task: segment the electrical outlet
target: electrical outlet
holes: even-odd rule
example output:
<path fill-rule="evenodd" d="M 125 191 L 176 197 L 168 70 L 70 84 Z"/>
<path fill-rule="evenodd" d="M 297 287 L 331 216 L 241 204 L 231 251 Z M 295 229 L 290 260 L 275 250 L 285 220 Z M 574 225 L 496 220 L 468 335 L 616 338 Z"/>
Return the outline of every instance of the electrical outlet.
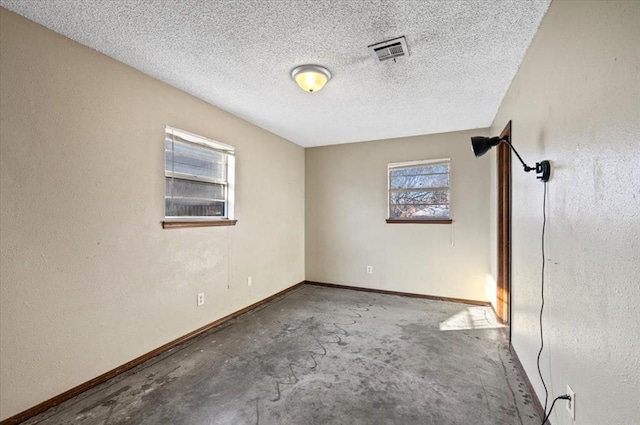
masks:
<path fill-rule="evenodd" d="M 575 420 L 575 393 L 569 385 L 567 385 L 566 392 L 571 398 L 570 400 L 567 400 L 566 407 L 572 419 Z"/>
<path fill-rule="evenodd" d="M 373 272 L 373 267 L 371 265 L 367 265 L 366 268 L 366 273 L 368 274 L 372 274 Z"/>
<path fill-rule="evenodd" d="M 247 280 L 247 284 L 249 287 L 252 286 L 252 277 L 248 277 Z"/>
<path fill-rule="evenodd" d="M 201 306 L 205 304 L 205 294 L 203 293 L 198 293 L 197 298 L 197 306 Z"/>

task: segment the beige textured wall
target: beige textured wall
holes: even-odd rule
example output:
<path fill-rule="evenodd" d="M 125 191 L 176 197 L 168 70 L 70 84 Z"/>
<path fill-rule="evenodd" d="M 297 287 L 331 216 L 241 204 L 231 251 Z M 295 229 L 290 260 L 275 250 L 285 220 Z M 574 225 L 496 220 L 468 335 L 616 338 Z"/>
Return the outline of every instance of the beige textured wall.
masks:
<path fill-rule="evenodd" d="M 306 150 L 306 275 L 308 280 L 414 293 L 479 300 L 486 300 L 486 277 L 490 271 L 488 245 L 489 237 L 487 225 L 489 214 L 487 194 L 489 190 L 489 158 L 474 159 L 469 136 L 486 134 L 486 129 L 472 132 L 462 132 L 312 148 Z M 406 224 L 387 224 L 387 163 L 394 162 L 440 158 L 451 157 L 452 213 L 454 225 Z M 373 274 L 366 274 L 366 265 L 373 265 Z"/>
<path fill-rule="evenodd" d="M 0 8 L 0 176 L 1 234 L 0 257 L 0 386 L 0 419 L 4 419 L 128 361 L 186 333 L 304 280 L 304 149 Z M 164 214 L 163 143 L 165 124 L 181 128 L 237 147 L 236 227 L 162 230 L 160 223 Z M 196 293 L 206 292 L 206 306 L 196 308 Z M 253 276 L 253 287 L 246 287 L 247 276 Z"/>
<path fill-rule="evenodd" d="M 554 1 L 551 6 L 497 115 L 491 134 L 498 134 L 508 120 L 512 118 L 514 142 L 527 162 L 550 159 L 554 167 L 549 184 L 544 326 L 545 348 L 541 364 L 552 397 L 563 394 L 568 383 L 576 393 L 576 425 L 637 424 L 640 417 L 640 274 L 640 45 L 640 2 L 576 2 Z M 522 172 L 514 158 L 513 187 L 513 344 L 541 399 L 545 395 L 536 370 L 536 358 L 539 347 L 538 315 L 540 306 L 541 239 L 543 186 L 533 175 Z M 551 420 L 554 425 L 573 425 L 562 402 L 554 410 Z"/>

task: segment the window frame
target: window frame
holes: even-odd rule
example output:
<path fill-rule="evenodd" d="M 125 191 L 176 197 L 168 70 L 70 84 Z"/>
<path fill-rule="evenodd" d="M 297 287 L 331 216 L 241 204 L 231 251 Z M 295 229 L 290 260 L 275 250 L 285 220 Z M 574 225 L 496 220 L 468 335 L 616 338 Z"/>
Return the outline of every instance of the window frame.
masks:
<path fill-rule="evenodd" d="M 234 217 L 235 197 L 235 147 L 198 135 L 166 125 L 163 142 L 166 143 L 167 138 L 183 143 L 205 148 L 223 155 L 226 178 L 222 180 L 203 176 L 187 175 L 166 170 L 166 152 L 164 159 L 164 179 L 168 177 L 197 182 L 203 182 L 220 184 L 224 186 L 224 200 L 217 200 L 224 202 L 224 216 L 167 216 L 166 203 L 167 196 L 165 191 L 165 208 L 162 228 L 200 227 L 219 226 L 234 226 L 237 222 Z"/>
<path fill-rule="evenodd" d="M 449 224 L 453 223 L 451 204 L 451 158 L 440 158 L 436 159 L 420 160 L 398 162 L 392 162 L 387 164 L 387 216 L 386 223 L 393 224 Z M 392 191 L 391 184 L 391 172 L 393 169 L 413 167 L 437 164 L 443 164 L 445 163 L 449 165 L 449 183 L 448 187 L 449 193 L 449 212 L 448 217 L 429 217 L 429 216 L 417 218 L 391 218 L 391 195 Z"/>

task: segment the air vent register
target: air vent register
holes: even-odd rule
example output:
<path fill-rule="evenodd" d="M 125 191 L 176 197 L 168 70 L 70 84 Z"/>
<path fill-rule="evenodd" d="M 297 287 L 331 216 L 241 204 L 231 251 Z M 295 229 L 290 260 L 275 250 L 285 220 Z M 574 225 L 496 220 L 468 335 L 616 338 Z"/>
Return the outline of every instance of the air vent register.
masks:
<path fill-rule="evenodd" d="M 396 38 L 368 46 L 377 61 L 382 62 L 391 59 L 395 60 L 398 58 L 409 55 L 406 40 L 404 36 Z"/>

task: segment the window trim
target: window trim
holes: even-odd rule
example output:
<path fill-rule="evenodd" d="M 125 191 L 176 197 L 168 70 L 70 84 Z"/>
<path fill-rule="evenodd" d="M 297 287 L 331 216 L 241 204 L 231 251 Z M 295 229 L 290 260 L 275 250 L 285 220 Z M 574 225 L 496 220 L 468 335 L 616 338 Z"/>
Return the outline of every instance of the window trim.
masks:
<path fill-rule="evenodd" d="M 386 223 L 391 224 L 449 224 L 453 223 L 453 219 L 438 219 L 432 218 L 434 219 L 386 219 Z"/>
<path fill-rule="evenodd" d="M 181 228 L 196 227 L 204 227 L 227 226 L 235 226 L 238 220 L 220 219 L 204 219 L 190 220 L 166 219 L 162 221 L 162 225 L 163 229 Z"/>
<path fill-rule="evenodd" d="M 398 162 L 392 162 L 387 164 L 387 215 L 386 224 L 452 224 L 453 220 L 451 212 L 451 199 L 449 199 L 449 217 L 443 218 L 434 217 L 426 218 L 412 218 L 414 219 L 403 218 L 397 219 L 391 218 L 391 205 L 390 201 L 391 185 L 390 173 L 392 169 L 401 168 L 405 168 L 414 166 L 427 165 L 439 163 L 449 163 L 449 186 L 447 187 L 451 192 L 451 158 L 442 158 L 425 160 L 421 160 Z"/>
<path fill-rule="evenodd" d="M 161 223 L 164 229 L 194 227 L 229 226 L 235 226 L 237 222 L 235 216 L 235 147 L 198 135 L 182 130 L 168 126 L 165 126 L 165 138 L 169 135 L 175 140 L 185 143 L 203 147 L 224 154 L 227 170 L 226 182 L 218 179 L 211 179 L 200 176 L 188 176 L 165 171 L 164 177 L 172 177 L 177 178 L 188 177 L 188 180 L 216 183 L 224 185 L 226 198 L 224 216 L 220 217 L 194 216 L 165 216 Z"/>

